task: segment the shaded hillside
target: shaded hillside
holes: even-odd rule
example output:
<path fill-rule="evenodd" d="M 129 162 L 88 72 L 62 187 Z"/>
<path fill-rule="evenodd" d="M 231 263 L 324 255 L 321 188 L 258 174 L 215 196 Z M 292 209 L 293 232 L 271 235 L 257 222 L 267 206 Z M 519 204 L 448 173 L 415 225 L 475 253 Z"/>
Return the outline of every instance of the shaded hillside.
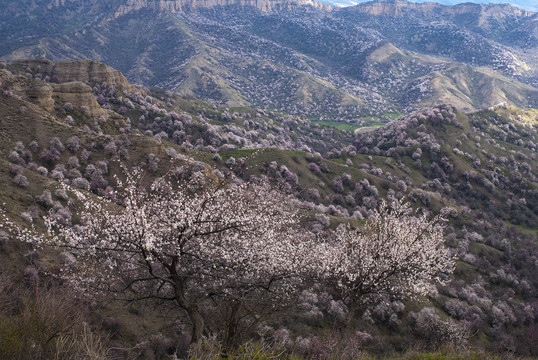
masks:
<path fill-rule="evenodd" d="M 536 33 L 536 14 L 505 4 L 490 4 L 486 5 L 469 3 L 447 6 L 435 3 L 418 4 L 405 1 L 391 1 L 387 2 L 369 2 L 341 10 L 350 21 L 359 21 L 367 27 L 375 27 L 389 39 L 396 44 L 407 49 L 429 54 L 446 56 L 458 61 L 479 65 L 487 65 L 512 75 L 535 76 L 522 62 L 529 61 L 531 66 L 536 62 L 533 52 L 538 44 Z"/>
<path fill-rule="evenodd" d="M 197 98 L 230 106 L 248 106 L 312 117 L 319 120 L 356 121 L 371 115 L 378 116 L 450 100 L 460 110 L 475 110 L 504 101 L 522 108 L 535 106 L 538 98 L 535 81 L 536 57 L 535 14 L 508 7 L 417 5 L 401 2 L 378 7 L 375 3 L 344 9 L 318 8 L 306 3 L 283 8 L 267 7 L 260 1 L 257 7 L 241 3 L 224 6 L 209 2 L 200 8 L 184 7 L 182 2 L 131 2 L 127 5 L 120 2 L 88 2 L 83 5 L 69 1 L 54 7 L 46 2 L 37 2 L 26 11 L 11 3 L 6 4 L 0 34 L 5 34 L 5 40 L 0 47 L 0 56 L 5 59 L 44 57 L 54 60 L 79 59 L 96 59 L 113 66 L 124 72 L 129 80 L 147 86 L 155 86 Z M 478 84 L 470 86 L 466 79 L 477 77 Z M 31 22 L 31 27 L 18 25 Z"/>

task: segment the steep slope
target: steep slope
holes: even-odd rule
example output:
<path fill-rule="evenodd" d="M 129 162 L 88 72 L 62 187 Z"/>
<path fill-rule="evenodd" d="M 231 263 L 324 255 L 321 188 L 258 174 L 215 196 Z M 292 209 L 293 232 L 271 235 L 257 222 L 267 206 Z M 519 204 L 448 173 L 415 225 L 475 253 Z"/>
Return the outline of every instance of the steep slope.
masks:
<path fill-rule="evenodd" d="M 251 5 L 240 3 L 223 6 L 209 2 L 197 9 L 187 9 L 182 2 L 106 2 L 94 1 L 83 4 L 67 2 L 33 2 L 26 13 L 8 1 L 0 29 L 6 40 L 0 45 L 0 54 L 5 59 L 44 57 L 54 60 L 94 58 L 120 69 L 131 81 L 148 86 L 156 86 L 230 106 L 245 105 L 340 121 L 358 121 L 366 116 L 387 114 L 442 101 L 452 101 L 462 110 L 476 109 L 505 101 L 520 107 L 536 106 L 536 89 L 522 83 L 499 77 L 498 72 L 533 85 L 536 66 L 536 15 L 509 7 L 473 5 L 450 7 L 393 2 L 380 5 L 373 3 L 347 9 L 325 9 L 303 3 L 277 10 L 273 7 L 263 9 L 264 1 Z M 494 87 L 491 91 L 485 86 L 476 85 L 468 91 L 467 77 L 474 77 Z M 492 68 L 495 73 L 477 69 L 478 65 Z M 29 21 L 34 25 L 25 28 L 17 25 Z M 55 16 L 40 16 L 39 11 L 44 12 Z M 390 54 L 380 55 L 392 47 Z M 470 67 L 453 61 L 468 63 Z"/>
<path fill-rule="evenodd" d="M 420 4 L 397 0 L 386 2 L 370 2 L 340 10 L 349 21 L 360 23 L 362 26 L 378 30 L 392 42 L 402 48 L 428 54 L 445 56 L 457 61 L 475 65 L 485 65 L 511 76 L 516 76 L 532 84 L 536 81 L 536 57 L 535 52 L 538 46 L 537 27 L 537 14 L 507 5 L 484 5 L 467 3 L 450 6 L 445 6 L 435 3 Z"/>
<path fill-rule="evenodd" d="M 433 103 L 446 103 L 451 104 L 464 111 L 489 107 L 492 103 L 509 103 L 524 108 L 533 104 L 532 99 L 538 96 L 538 92 L 532 87 L 527 85 L 519 84 L 508 78 L 491 72 L 486 70 L 475 70 L 468 66 L 464 66 L 451 64 L 444 69 L 440 71 L 432 73 L 429 82 L 432 92 L 421 104 L 427 105 Z"/>

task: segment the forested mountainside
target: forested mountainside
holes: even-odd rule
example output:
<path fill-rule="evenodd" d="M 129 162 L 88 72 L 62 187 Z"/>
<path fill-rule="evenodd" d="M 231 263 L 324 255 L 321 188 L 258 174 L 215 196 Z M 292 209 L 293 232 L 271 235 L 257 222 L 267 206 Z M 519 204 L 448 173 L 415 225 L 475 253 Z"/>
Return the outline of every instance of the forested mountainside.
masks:
<path fill-rule="evenodd" d="M 68 358 L 87 350 L 114 358 L 187 356 L 194 319 L 163 300 L 125 302 L 139 287 L 122 294 L 77 292 L 68 274 L 76 269 L 87 269 L 76 248 L 59 250 L 21 241 L 45 231 L 43 216 L 55 226 L 73 231 L 73 239 L 83 235 L 89 221 L 85 212 L 106 223 L 99 213 L 130 207 L 118 197 L 127 176 L 120 168 L 141 169 L 146 186 L 158 178 L 173 178 L 194 197 L 215 182 L 249 187 L 266 181 L 279 191 L 272 202 L 285 195 L 301 216 L 302 236 L 311 235 L 323 248 L 347 231 L 345 224 L 361 228 L 375 222 L 377 210 L 385 200 L 407 199 L 413 207 L 427 209 L 431 215 L 443 213 L 447 220 L 442 233 L 449 254 L 455 258 L 455 272 L 433 291 L 416 297 L 372 297 L 374 301 L 354 314 L 341 293 L 322 282 L 285 287 L 294 299 L 280 299 L 278 287 L 270 298 L 260 289 L 241 294 L 247 303 L 222 295 L 204 298 L 199 304 L 206 334 L 220 335 L 206 340 L 206 348 L 190 346 L 191 357 L 204 349 L 218 355 L 221 340 L 245 346 L 233 348 L 248 359 L 256 350 L 270 354 L 293 354 L 307 358 L 355 358 L 369 354 L 402 356 L 411 349 L 426 351 L 453 348 L 465 357 L 485 357 L 495 353 L 535 356 L 537 325 L 536 277 L 538 205 L 538 188 L 536 164 L 538 109 L 519 109 L 506 104 L 465 114 L 451 105 L 438 105 L 411 111 L 377 128 L 347 124 L 335 128 L 305 117 L 272 110 L 214 104 L 165 90 L 132 85 L 119 71 L 95 61 L 48 62 L 43 59 L 3 63 L 0 128 L 0 201 L 4 220 L 0 232 L 0 332 L 0 353 L 3 358 L 46 357 L 53 353 Z M 18 235 L 8 223 L 35 230 Z M 283 224 L 288 224 L 287 208 L 280 208 Z M 307 270 L 318 260 L 300 264 Z M 191 296 L 204 290 L 194 285 Z M 214 260 L 221 254 L 213 251 L 208 258 Z"/>
<path fill-rule="evenodd" d="M 311 119 L 361 122 L 372 116 L 389 118 L 396 114 L 439 103 L 450 103 L 462 111 L 473 111 L 503 102 L 522 108 L 537 107 L 537 52 L 536 14 L 506 5 L 483 5 L 465 4 L 449 7 L 431 3 L 417 4 L 400 1 L 368 3 L 341 9 L 321 5 L 315 2 L 278 2 L 274 1 L 242 2 L 220 2 L 152 1 L 42 1 L 4 2 L 1 9 L 0 33 L 4 39 L 0 45 L 0 57 L 7 60 L 44 57 L 52 60 L 95 59 L 120 69 L 131 82 L 152 86 L 228 106 L 248 106 L 306 116 Z"/>

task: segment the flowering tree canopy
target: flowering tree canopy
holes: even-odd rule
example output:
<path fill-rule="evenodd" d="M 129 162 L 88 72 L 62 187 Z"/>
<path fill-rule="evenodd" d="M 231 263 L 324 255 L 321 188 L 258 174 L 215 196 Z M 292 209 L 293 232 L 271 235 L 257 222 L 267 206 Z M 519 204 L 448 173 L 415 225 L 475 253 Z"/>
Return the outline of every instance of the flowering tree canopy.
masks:
<path fill-rule="evenodd" d="M 390 206 L 385 201 L 360 230 L 340 227 L 337 231 L 335 240 L 321 246 L 327 255 L 322 275 L 326 282 L 333 287 L 350 312 L 349 319 L 362 306 L 377 295 L 407 295 L 418 294 L 425 295 L 435 292 L 434 282 L 443 282 L 443 275 L 453 273 L 454 261 L 444 243 L 442 220 L 440 216 L 430 219 L 426 215 L 414 216 L 413 211 L 406 205 L 395 200 Z"/>
<path fill-rule="evenodd" d="M 284 290 L 292 284 L 291 280 L 304 265 L 306 246 L 296 230 L 298 218 L 296 211 L 286 205 L 288 199 L 265 184 L 250 184 L 209 187 L 192 193 L 184 186 L 177 186 L 162 179 L 155 180 L 147 190 L 140 186 L 141 173 L 135 170 L 119 188 L 118 198 L 120 206 L 96 200 L 75 189 L 70 189 L 84 205 L 79 226 L 66 226 L 49 217 L 46 221 L 49 231 L 47 243 L 69 248 L 78 259 L 77 281 L 98 289 L 112 290 L 130 296 L 135 300 L 154 299 L 174 302 L 187 313 L 192 325 L 192 341 L 199 341 L 204 327 L 204 319 L 200 308 L 203 301 L 211 297 L 233 297 L 245 290 Z"/>
<path fill-rule="evenodd" d="M 430 218 L 425 214 L 419 215 L 405 204 L 395 201 L 389 205 L 383 201 L 379 207 L 359 230 L 341 225 L 330 240 L 315 241 L 304 228 L 300 229 L 298 212 L 288 205 L 288 198 L 265 183 L 213 184 L 194 187 L 157 178 L 149 187 L 141 186 L 142 172 L 135 171 L 128 175 L 125 183 L 119 182 L 114 202 L 95 197 L 75 188 L 64 185 L 84 206 L 73 226 L 52 213 L 45 220 L 50 236 L 41 238 L 22 230 L 20 239 L 68 248 L 77 260 L 71 275 L 78 286 L 96 291 L 112 291 L 131 300 L 156 300 L 173 304 L 186 313 L 192 326 L 192 342 L 199 341 L 208 323 L 214 320 L 206 315 L 208 309 L 231 309 L 225 321 L 227 340 L 235 335 L 242 307 L 249 313 L 244 304 L 269 301 L 268 309 L 281 300 L 280 295 L 293 293 L 300 280 L 307 278 L 327 284 L 348 308 L 348 321 L 364 305 L 382 295 L 425 295 L 435 292 L 434 283 L 444 281 L 454 268 L 454 261 L 444 244 L 442 216 Z"/>

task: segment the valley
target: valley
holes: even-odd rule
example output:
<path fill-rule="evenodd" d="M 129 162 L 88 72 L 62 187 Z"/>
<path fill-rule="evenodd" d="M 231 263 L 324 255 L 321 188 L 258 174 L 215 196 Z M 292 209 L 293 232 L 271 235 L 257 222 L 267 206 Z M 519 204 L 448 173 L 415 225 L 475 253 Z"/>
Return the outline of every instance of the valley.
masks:
<path fill-rule="evenodd" d="M 0 358 L 200 359 L 204 358 L 363 359 L 369 358 L 430 359 L 535 358 L 537 350 L 538 104 L 537 13 L 506 5 L 410 3 L 403 1 L 372 2 L 341 8 L 310 1 L 247 1 L 25 0 L 0 4 L 0 211 Z"/>

